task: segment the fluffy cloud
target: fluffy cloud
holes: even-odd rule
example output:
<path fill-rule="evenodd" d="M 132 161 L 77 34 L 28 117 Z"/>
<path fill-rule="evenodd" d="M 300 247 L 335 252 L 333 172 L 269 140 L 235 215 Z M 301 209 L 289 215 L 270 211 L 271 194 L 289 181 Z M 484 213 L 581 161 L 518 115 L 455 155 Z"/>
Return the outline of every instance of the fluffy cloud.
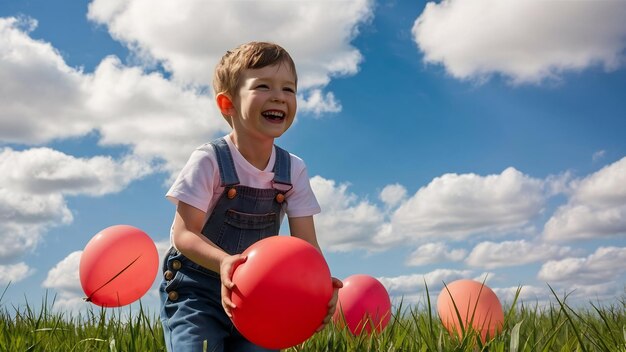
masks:
<path fill-rule="evenodd" d="M 306 1 L 280 1 L 264 2 L 242 1 L 188 1 L 174 4 L 167 1 L 136 0 L 124 1 L 94 0 L 89 6 L 88 19 L 107 26 L 112 36 L 128 46 L 140 62 L 150 65 L 159 62 L 180 82 L 204 85 L 210 84 L 213 68 L 223 54 L 238 44 L 256 40 L 267 40 L 279 43 L 290 52 L 298 66 L 300 88 L 304 90 L 326 87 L 332 77 L 355 74 L 362 59 L 360 52 L 349 43 L 358 33 L 358 26 L 371 20 L 373 4 L 372 0 L 342 1 L 337 0 L 316 2 Z M 313 92 L 302 107 L 311 111 L 335 111 L 340 108 L 332 95 Z"/>
<path fill-rule="evenodd" d="M 515 83 L 539 83 L 547 78 L 553 79 L 563 72 L 569 70 L 580 70 L 599 64 L 609 71 L 624 63 L 626 24 L 623 20 L 626 16 L 626 3 L 619 1 L 580 1 L 466 0 L 446 0 L 441 2 L 429 2 L 420 16 L 416 19 L 412 31 L 415 42 L 423 52 L 425 62 L 442 64 L 451 75 L 460 79 L 483 79 L 496 72 L 508 77 Z"/>
<path fill-rule="evenodd" d="M 0 285 L 5 285 L 11 283 L 13 284 L 22 280 L 26 278 L 34 273 L 34 269 L 31 268 L 26 264 L 22 262 L 17 264 L 7 265 L 0 265 Z"/>
<path fill-rule="evenodd" d="M 461 240 L 476 234 L 500 234 L 519 230 L 541 211 L 545 201 L 544 182 L 525 175 L 513 168 L 508 168 L 500 174 L 484 176 L 473 174 L 446 174 L 436 178 L 401 205 L 391 217 L 392 235 L 386 238 L 380 238 L 381 241 L 393 241 L 398 243 L 408 239 L 413 240 L 426 240 L 432 237 L 443 239 Z"/>
<path fill-rule="evenodd" d="M 117 161 L 109 157 L 76 158 L 48 148 L 34 148 L 22 151 L 5 148 L 0 151 L 0 196 L 0 233 L 7 242 L 0 249 L 0 260 L 5 261 L 14 260 L 29 250 L 35 248 L 45 231 L 52 226 L 71 223 L 73 218 L 64 198 L 68 195 L 83 194 L 97 196 L 122 190 L 131 182 L 151 172 L 151 166 L 130 156 Z"/>
<path fill-rule="evenodd" d="M 567 291 L 568 293 L 573 291 L 575 296 L 586 298 L 591 297 L 597 297 L 601 298 L 612 297 L 617 297 L 623 288 L 623 284 L 626 271 L 623 264 L 626 260 L 626 247 L 600 247 L 593 253 L 585 257 L 570 257 L 559 260 L 549 261 L 542 266 L 537 276 L 541 280 Z"/>
<path fill-rule="evenodd" d="M 612 164 L 583 179 L 573 181 L 570 185 L 572 192 L 568 203 L 558 208 L 554 215 L 549 219 L 544 228 L 544 235 L 547 240 L 561 241 L 579 239 L 591 239 L 601 237 L 622 237 L 626 235 L 626 180 L 626 157 Z"/>
<path fill-rule="evenodd" d="M 520 304 L 522 303 L 528 306 L 538 305 L 542 307 L 547 305 L 551 298 L 551 293 L 547 287 L 544 288 L 535 286 L 524 285 L 520 287 L 493 288 L 493 290 L 502 304 L 506 306 L 512 304 L 519 289 L 519 294 L 517 297 L 517 303 Z"/>
<path fill-rule="evenodd" d="M 36 21 L 22 18 L 0 18 L 0 77 L 3 83 L 0 87 L 0 141 L 30 145 L 35 145 L 72 137 L 82 137 L 89 133 L 97 133 L 102 146 L 127 146 L 136 155 L 148 160 L 159 159 L 164 161 L 163 168 L 172 173 L 181 168 L 192 149 L 210 138 L 229 130 L 227 125 L 215 107 L 211 97 L 199 91 L 177 85 L 158 73 L 145 73 L 141 68 L 124 66 L 116 57 L 105 57 L 93 73 L 88 74 L 67 66 L 59 53 L 50 44 L 30 38 L 28 32 L 36 27 Z"/>
<path fill-rule="evenodd" d="M 534 179 L 511 167 L 499 174 L 483 176 L 472 174 L 446 174 L 434 179 L 426 186 L 421 188 L 412 196 L 407 198 L 405 188 L 398 184 L 385 186 L 379 195 L 384 206 L 377 205 L 348 192 L 348 185 L 336 183 L 318 176 L 312 178 L 311 183 L 323 210 L 315 220 L 321 244 L 333 251 L 342 250 L 364 249 L 372 251 L 385 249 L 402 244 L 428 242 L 431 238 L 460 241 L 476 236 L 500 236 L 514 232 L 525 232 L 530 223 L 543 209 L 546 199 L 551 195 L 554 181 Z M 407 261 L 407 265 L 421 265 L 443 260 L 459 261 L 467 252 L 457 250 L 449 251 L 446 245 L 430 243 L 418 248 Z M 481 254 L 476 251 L 474 258 Z"/>
<path fill-rule="evenodd" d="M 79 295 L 84 295 L 84 294 L 80 285 L 79 270 L 79 265 L 82 251 L 74 251 L 61 261 L 54 266 L 48 273 L 46 278 L 42 284 L 43 288 L 54 288 L 64 295 L 70 295 L 74 296 Z"/>
<path fill-rule="evenodd" d="M 406 262 L 406 265 L 411 266 L 417 266 L 442 262 L 449 261 L 453 262 L 462 260 L 466 255 L 466 250 L 462 249 L 450 249 L 444 242 L 438 242 L 434 243 L 428 243 L 420 246 L 414 251 L 410 255 Z"/>
<path fill-rule="evenodd" d="M 145 73 L 140 68 L 126 67 L 113 57 L 104 58 L 92 74 L 68 67 L 59 52 L 48 43 L 33 39 L 28 35 L 37 25 L 36 21 L 28 18 L 0 18 L 0 142 L 27 145 L 37 145 L 68 138 L 82 137 L 89 133 L 95 133 L 101 146 L 127 146 L 132 153 L 115 160 L 107 156 L 95 156 L 88 158 L 78 158 L 47 148 L 36 148 L 18 151 L 8 148 L 0 150 L 0 232 L 8 244 L 0 248 L 0 261 L 13 261 L 27 251 L 33 249 L 50 227 L 72 222 L 72 215 L 66 204 L 65 196 L 79 194 L 97 196 L 122 190 L 132 181 L 157 170 L 155 166 L 159 160 L 160 168 L 173 174 L 182 166 L 193 148 L 205 141 L 207 137 L 225 132 L 228 127 L 213 106 L 212 98 L 171 82 L 158 73 Z"/>
<path fill-rule="evenodd" d="M 391 184 L 393 185 L 388 185 L 383 188 L 379 195 L 379 199 L 386 205 L 389 207 L 394 207 L 398 205 L 406 199 L 407 191 L 405 187 L 399 184 Z"/>
<path fill-rule="evenodd" d="M 425 289 L 424 285 L 426 284 L 431 293 L 440 291 L 444 287 L 443 283 L 449 283 L 456 280 L 467 278 L 473 274 L 473 272 L 469 270 L 438 269 L 425 274 L 417 274 L 405 275 L 394 277 L 382 277 L 377 279 L 386 287 L 391 296 L 397 296 L 405 294 L 412 294 Z"/>
<path fill-rule="evenodd" d="M 42 287 L 47 288 L 54 289 L 57 293 L 54 307 L 63 311 L 77 311 L 86 306 L 82 298 L 85 297 L 80 283 L 79 270 L 80 257 L 83 251 L 76 251 L 71 253 L 65 258 L 54 266 L 48 273 L 46 278 L 42 284 Z"/>
<path fill-rule="evenodd" d="M 54 194 L 86 194 L 96 196 L 119 191 L 123 189 L 132 181 L 152 172 L 150 165 L 139 159 L 129 156 L 117 161 L 108 156 L 97 156 L 89 158 L 78 158 L 47 148 L 35 148 L 22 151 L 16 151 L 9 148 L 0 150 L 0 182 L 7 185 L 11 185 L 11 190 L 22 193 L 39 195 Z"/>
<path fill-rule="evenodd" d="M 328 92 L 325 96 L 320 89 L 312 89 L 305 97 L 302 93 L 298 95 L 298 109 L 302 111 L 309 111 L 313 112 L 317 116 L 321 115 L 324 113 L 332 113 L 341 111 L 341 105 L 335 98 L 334 94 L 332 92 Z"/>
<path fill-rule="evenodd" d="M 0 91 L 0 141 L 30 144 L 38 144 L 57 138 L 64 138 L 87 134 L 93 127 L 84 105 L 87 95 L 83 82 L 82 72 L 67 66 L 58 51 L 48 43 L 31 39 L 28 34 L 37 27 L 36 20 L 21 18 L 0 18 Z"/>
<path fill-rule="evenodd" d="M 600 247 L 592 254 L 586 257 L 570 257 L 560 260 L 556 260 L 550 261 L 544 264 L 538 274 L 538 278 L 551 283 L 576 282 L 580 284 L 596 284 L 614 280 L 624 274 L 626 270 L 623 265 L 626 260 L 626 247 Z"/>
<path fill-rule="evenodd" d="M 332 251 L 345 251 L 360 248 L 375 249 L 375 245 L 372 241 L 383 224 L 384 216 L 376 206 L 364 200 L 359 200 L 357 196 L 347 191 L 348 184 L 337 184 L 332 180 L 328 180 L 318 176 L 313 176 L 310 181 L 312 188 L 322 208 L 322 213 L 315 218 L 316 230 L 321 246 Z"/>
<path fill-rule="evenodd" d="M 564 247 L 542 243 L 535 243 L 524 240 L 519 240 L 515 241 L 506 241 L 498 243 L 488 241 L 480 243 L 474 247 L 466 260 L 467 265 L 489 269 L 502 267 L 515 266 L 536 262 L 544 262 L 550 259 L 561 258 L 565 256 L 573 254 L 573 250 L 568 247 Z"/>
<path fill-rule="evenodd" d="M 90 90 L 89 98 L 86 104 L 93 118 L 94 126 L 100 134 L 99 143 L 104 146 L 124 145 L 130 147 L 134 154 L 147 160 L 160 159 L 165 162 L 164 168 L 171 173 L 178 171 L 187 159 L 191 151 L 211 137 L 226 133 L 228 126 L 217 110 L 212 98 L 193 90 L 182 88 L 168 80 L 158 73 L 144 73 L 140 68 L 123 66 L 116 57 L 108 57 L 103 60 L 92 75 L 86 77 Z"/>

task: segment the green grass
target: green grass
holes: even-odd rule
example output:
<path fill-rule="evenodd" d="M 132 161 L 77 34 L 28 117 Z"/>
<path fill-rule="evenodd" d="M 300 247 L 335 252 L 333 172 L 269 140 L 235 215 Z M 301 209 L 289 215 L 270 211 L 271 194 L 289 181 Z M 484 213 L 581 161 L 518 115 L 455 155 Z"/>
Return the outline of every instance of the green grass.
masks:
<path fill-rule="evenodd" d="M 574 309 L 565 302 L 567 297 L 559 297 L 553 292 L 555 301 L 546 308 L 541 308 L 537 305 L 515 304 L 505 309 L 505 321 L 502 333 L 483 344 L 474 331 L 467 331 L 462 339 L 449 334 L 442 326 L 428 299 L 423 306 L 403 308 L 402 303 L 398 304 L 388 326 L 382 333 L 369 336 L 352 336 L 346 328 L 342 330 L 332 325 L 300 345 L 287 349 L 288 352 L 307 351 L 317 352 L 356 351 L 386 352 L 391 351 L 514 351 L 597 351 L 626 352 L 626 299 L 622 298 L 612 305 L 606 306 L 590 303 L 584 308 Z M 44 297 L 39 307 L 35 310 L 29 302 L 22 308 L 5 305 L 0 294 L 0 351 L 165 351 L 160 323 L 157 316 L 146 313 L 141 305 L 137 314 L 126 308 L 108 309 L 92 309 L 81 315 L 71 315 L 54 309 L 54 298 Z"/>

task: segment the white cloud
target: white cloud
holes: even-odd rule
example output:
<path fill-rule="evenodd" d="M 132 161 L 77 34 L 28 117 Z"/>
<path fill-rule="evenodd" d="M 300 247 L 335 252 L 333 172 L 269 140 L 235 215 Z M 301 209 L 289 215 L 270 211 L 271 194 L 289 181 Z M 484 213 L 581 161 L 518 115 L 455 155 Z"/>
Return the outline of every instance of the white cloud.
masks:
<path fill-rule="evenodd" d="M 608 70 L 615 69 L 624 63 L 626 24 L 623 20 L 626 16 L 626 4 L 622 1 L 556 1 L 492 0 L 446 0 L 441 2 L 429 2 L 420 16 L 416 19 L 412 31 L 415 42 L 423 52 L 425 63 L 441 63 L 451 75 L 460 79 L 483 79 L 495 73 L 509 77 L 513 83 L 538 83 L 544 80 L 557 78 L 562 72 L 570 70 L 578 71 L 593 66 L 602 66 Z"/>
<path fill-rule="evenodd" d="M 26 278 L 34 273 L 34 269 L 30 268 L 26 263 L 20 262 L 20 263 L 8 265 L 0 265 L 0 285 L 13 284 L 18 282 Z"/>
<path fill-rule="evenodd" d="M 19 151 L 8 148 L 0 149 L 0 186 L 0 214 L 0 233 L 6 241 L 0 249 L 0 260 L 12 260 L 35 248 L 49 227 L 72 223 L 73 217 L 66 203 L 66 196 L 79 194 L 97 196 L 122 190 L 131 182 L 151 172 L 151 166 L 131 156 L 118 161 L 108 157 L 77 158 L 48 148 L 35 148 Z"/>
<path fill-rule="evenodd" d="M 560 241 L 582 239 L 591 239 L 601 237 L 611 237 L 624 236 L 626 233 L 626 205 L 617 207 L 605 208 L 596 208 L 586 205 L 567 205 L 559 208 L 553 216 L 545 225 L 544 232 L 546 239 Z"/>
<path fill-rule="evenodd" d="M 436 304 L 437 298 L 441 293 L 444 288 L 444 283 L 447 285 L 459 279 L 470 279 L 481 282 L 486 282 L 485 278 L 491 280 L 495 275 L 492 273 L 483 273 L 476 277 L 472 277 L 472 270 L 462 270 L 438 269 L 425 274 L 417 274 L 405 275 L 394 277 L 380 277 L 378 279 L 386 288 L 393 302 L 401 302 L 405 305 L 422 305 L 427 306 L 426 287 L 428 288 L 430 303 L 433 307 Z"/>
<path fill-rule="evenodd" d="M 382 242 L 393 242 L 398 243 L 408 240 L 426 240 L 435 236 L 440 239 L 462 240 L 472 235 L 481 234 L 500 234 L 519 230 L 541 211 L 545 201 L 544 182 L 525 175 L 513 168 L 508 168 L 500 174 L 484 176 L 473 174 L 446 174 L 436 178 L 401 205 L 391 217 L 392 231 L 388 238 L 378 238 Z"/>
<path fill-rule="evenodd" d="M 54 266 L 48 273 L 46 278 L 42 284 L 43 288 L 52 288 L 58 290 L 61 294 L 84 295 L 81 287 L 79 273 L 79 267 L 82 251 L 74 251 L 61 261 Z"/>
<path fill-rule="evenodd" d="M 348 192 L 348 184 L 337 184 L 332 180 L 328 180 L 319 176 L 315 176 L 310 179 L 312 188 L 322 209 L 322 213 L 315 217 L 316 229 L 321 247 L 333 251 L 346 251 L 358 248 L 376 250 L 375 244 L 371 241 L 383 224 L 384 216 L 376 206 L 364 200 L 359 200 L 357 196 Z"/>
<path fill-rule="evenodd" d="M 469 278 L 473 272 L 469 270 L 438 269 L 425 274 L 417 274 L 405 275 L 394 277 L 381 277 L 377 279 L 386 287 L 390 295 L 395 296 L 414 294 L 418 292 L 425 291 L 424 285 L 426 284 L 430 293 L 438 292 L 444 287 L 443 283 L 449 284 L 455 280 Z"/>
<path fill-rule="evenodd" d="M 626 269 L 623 264 L 626 262 L 626 247 L 600 247 L 593 253 L 586 257 L 570 257 L 559 260 L 553 260 L 548 262 L 543 265 L 538 274 L 538 279 L 550 283 L 585 285 L 591 285 L 615 281 L 626 274 Z"/>
<path fill-rule="evenodd" d="M 2 226 L 8 229 L 17 230 L 14 228 L 10 228 L 10 224 L 36 225 L 54 222 L 68 223 L 72 221 L 72 216 L 67 208 L 63 197 L 59 194 L 53 194 L 35 195 L 27 193 L 19 192 L 4 187 L 0 189 L 0 218 L 3 222 Z"/>
<path fill-rule="evenodd" d="M 626 157 L 610 165 L 583 179 L 572 181 L 570 185 L 571 195 L 569 202 L 559 208 L 547 222 L 544 228 L 545 239 L 558 241 L 580 239 L 591 239 L 601 237 L 622 237 L 626 235 L 626 180 Z"/>
<path fill-rule="evenodd" d="M 309 111 L 318 116 L 319 116 L 325 113 L 332 113 L 341 111 L 342 108 L 340 103 L 335 98 L 334 93 L 329 92 L 324 95 L 320 89 L 313 89 L 308 92 L 308 96 L 306 97 L 302 94 L 298 94 L 298 109 L 301 111 Z"/>
<path fill-rule="evenodd" d="M 520 291 L 517 300 L 517 304 L 523 304 L 527 307 L 544 307 L 549 303 L 552 298 L 551 293 L 547 287 L 544 288 L 530 285 L 521 285 L 521 287 L 516 286 L 503 288 L 493 288 L 494 291 L 503 305 L 508 305 L 512 304 L 519 288 Z"/>
<path fill-rule="evenodd" d="M 66 204 L 64 199 L 60 194 L 34 195 L 16 192 L 7 188 L 0 187 L 0 235 L 3 240 L 3 244 L 0 248 L 0 262 L 13 261 L 37 246 L 46 230 L 53 226 L 70 223 L 73 218 L 71 213 Z"/>
<path fill-rule="evenodd" d="M 517 266 L 537 262 L 544 262 L 548 260 L 562 257 L 573 254 L 573 250 L 569 247 L 564 247 L 542 243 L 536 243 L 523 240 L 517 240 L 515 241 L 505 241 L 499 243 L 488 241 L 477 244 L 466 259 L 467 265 L 489 269 L 512 266 Z"/>
<path fill-rule="evenodd" d="M 134 154 L 146 159 L 164 159 L 165 169 L 170 172 L 177 172 L 188 158 L 190 151 L 214 136 L 225 134 L 229 127 L 217 110 L 212 98 L 204 94 L 178 86 L 157 73 L 145 74 L 140 68 L 124 67 L 116 57 L 106 57 L 88 79 L 91 88 L 89 98 L 86 104 L 93 116 L 94 122 L 101 136 L 99 143 L 104 146 L 113 145 L 125 145 L 130 147 Z"/>
<path fill-rule="evenodd" d="M 22 151 L 16 151 L 9 148 L 0 149 L 0 183 L 7 185 L 12 185 L 10 189 L 16 192 L 32 195 L 66 194 L 70 195 L 85 194 L 96 196 L 121 191 L 131 182 L 152 172 L 150 165 L 141 160 L 129 156 L 117 161 L 108 156 L 97 156 L 89 158 L 77 158 L 49 148 L 34 148 Z"/>
<path fill-rule="evenodd" d="M 623 284 L 626 277 L 626 270 L 623 264 L 626 260 L 626 247 L 599 247 L 595 252 L 585 257 L 570 257 L 545 263 L 541 268 L 537 276 L 538 279 L 544 281 L 552 287 L 560 298 L 568 296 L 572 299 L 582 301 L 597 300 L 613 300 L 623 294 Z"/>
<path fill-rule="evenodd" d="M 83 85 L 83 77 L 80 71 L 67 66 L 58 51 L 48 43 L 30 38 L 28 34 L 38 25 L 32 18 L 0 18 L 0 91 L 0 141 L 17 143 L 34 144 L 42 143 L 58 138 L 65 138 L 87 134 L 94 126 L 89 120 L 89 116 L 84 106 L 87 94 Z"/>
<path fill-rule="evenodd" d="M 74 251 L 54 266 L 48 273 L 46 279 L 42 282 L 42 287 L 55 290 L 57 294 L 55 301 L 54 308 L 60 311 L 65 311 L 76 312 L 89 306 L 83 299 L 85 296 L 81 286 L 79 272 L 80 258 L 83 251 Z"/>
<path fill-rule="evenodd" d="M 147 74 L 138 68 L 126 67 L 113 57 L 105 58 L 91 75 L 68 67 L 59 53 L 48 43 L 30 38 L 29 33 L 37 27 L 36 21 L 28 18 L 0 18 L 0 142 L 35 145 L 68 138 L 80 137 L 95 131 L 102 146 L 122 145 L 128 147 L 132 153 L 115 160 L 108 156 L 78 158 L 47 148 L 35 148 L 18 151 L 10 148 L 0 149 L 0 214 L 0 232 L 8 243 L 0 249 L 0 261 L 13 260 L 34 248 L 50 227 L 72 222 L 72 216 L 64 197 L 74 195 L 101 195 L 123 190 L 130 182 L 156 171 L 154 160 L 162 160 L 161 169 L 174 173 L 183 165 L 191 150 L 213 136 L 226 132 L 227 126 L 214 107 L 211 98 L 195 91 L 177 86 L 157 73 Z"/>
<path fill-rule="evenodd" d="M 443 240 L 464 241 L 470 238 L 499 237 L 515 234 L 532 237 L 537 234 L 533 222 L 543 212 L 547 199 L 558 194 L 571 194 L 570 203 L 558 209 L 545 226 L 544 237 L 550 239 L 560 238 L 555 234 L 570 234 L 575 230 L 578 235 L 603 234 L 624 235 L 626 196 L 622 184 L 626 184 L 626 158 L 580 180 L 571 181 L 570 173 L 547 177 L 543 180 L 530 177 L 513 168 L 509 168 L 498 174 L 483 176 L 472 174 L 446 174 L 436 178 L 407 199 L 405 187 L 398 184 L 385 186 L 379 195 L 382 205 L 373 203 L 348 191 L 349 184 L 341 184 L 316 176 L 310 181 L 324 211 L 315 219 L 321 244 L 332 251 L 347 251 L 361 248 L 369 251 L 384 250 L 395 246 L 417 243 L 421 245 L 407 258 L 407 265 L 421 265 L 444 261 L 460 261 L 468 253 L 460 249 L 451 249 L 442 243 L 431 243 L 432 239 Z M 569 247 L 541 242 L 541 239 L 522 239 L 500 242 L 489 241 L 477 244 L 466 259 L 468 265 L 489 269 L 506 266 L 513 266 L 561 258 L 579 253 Z M 567 224 L 554 227 L 567 214 Z M 508 253 L 518 253 L 513 258 Z"/>
<path fill-rule="evenodd" d="M 349 43 L 358 33 L 359 26 L 369 21 L 373 15 L 373 0 L 343 1 L 279 1 L 263 2 L 241 1 L 187 1 L 174 4 L 168 1 L 140 0 L 112 2 L 108 0 L 95 0 L 89 4 L 88 19 L 106 25 L 113 37 L 127 45 L 139 60 L 148 65 L 153 65 L 155 61 L 161 62 L 166 69 L 172 73 L 174 81 L 205 85 L 210 84 L 215 65 L 224 53 L 239 44 L 255 40 L 274 41 L 285 47 L 293 57 L 298 67 L 300 89 L 324 88 L 333 77 L 355 74 L 362 59 L 360 52 Z M 330 92 L 322 98 L 321 91 L 316 99 L 300 99 L 309 102 L 302 107 L 314 112 L 338 110 L 340 106 Z"/>
<path fill-rule="evenodd" d="M 623 186 L 626 184 L 626 156 L 620 160 L 612 164 L 606 166 L 600 170 L 581 180 L 575 182 L 573 187 L 575 190 L 572 198 L 573 202 L 589 204 L 595 206 L 608 206 L 624 204 L 626 200 L 626 187 Z"/>
<path fill-rule="evenodd" d="M 391 184 L 393 185 L 388 185 L 383 188 L 379 195 L 379 199 L 386 205 L 389 207 L 394 207 L 398 205 L 406 199 L 407 191 L 405 187 L 399 184 Z"/>
<path fill-rule="evenodd" d="M 213 136 L 224 133 L 228 130 L 228 126 L 216 109 L 211 96 L 187 87 L 182 87 L 170 81 L 158 73 L 145 73 L 141 68 L 124 66 L 116 57 L 105 57 L 93 73 L 87 74 L 79 70 L 68 67 L 59 53 L 50 44 L 30 38 L 22 23 L 30 23 L 30 31 L 37 25 L 34 20 L 7 18 L 0 18 L 0 76 L 3 82 L 0 86 L 0 141 L 30 145 L 35 145 L 68 138 L 84 136 L 95 131 L 98 135 L 100 144 L 104 146 L 120 145 L 129 147 L 135 155 L 147 160 L 160 159 L 164 161 L 164 169 L 172 173 L 181 169 L 191 150 Z"/>
<path fill-rule="evenodd" d="M 442 262 L 449 261 L 455 262 L 460 261 L 467 255 L 467 251 L 463 249 L 452 249 L 442 242 L 438 242 L 434 243 L 428 243 L 420 246 L 414 251 L 410 255 L 406 262 L 406 265 L 411 266 L 417 266 Z"/>

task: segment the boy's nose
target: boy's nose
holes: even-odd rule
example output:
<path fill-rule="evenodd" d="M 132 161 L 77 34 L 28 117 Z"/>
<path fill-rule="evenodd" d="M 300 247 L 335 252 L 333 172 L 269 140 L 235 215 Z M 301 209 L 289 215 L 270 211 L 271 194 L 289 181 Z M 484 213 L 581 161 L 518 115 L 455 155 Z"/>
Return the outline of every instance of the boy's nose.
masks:
<path fill-rule="evenodd" d="M 285 92 L 281 90 L 274 90 L 271 99 L 274 102 L 282 103 L 286 101 L 285 96 Z"/>
<path fill-rule="evenodd" d="M 272 103 L 273 102 L 281 103 L 285 101 L 281 94 L 274 94 L 271 99 Z"/>

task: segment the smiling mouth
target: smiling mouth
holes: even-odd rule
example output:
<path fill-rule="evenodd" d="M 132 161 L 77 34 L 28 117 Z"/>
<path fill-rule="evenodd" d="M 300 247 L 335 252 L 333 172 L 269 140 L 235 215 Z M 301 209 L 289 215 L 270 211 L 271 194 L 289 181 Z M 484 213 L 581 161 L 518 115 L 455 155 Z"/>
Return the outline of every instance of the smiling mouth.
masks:
<path fill-rule="evenodd" d="M 276 110 L 270 110 L 262 112 L 262 116 L 263 116 L 268 120 L 272 122 L 280 122 L 284 120 L 286 115 L 284 112 Z"/>

